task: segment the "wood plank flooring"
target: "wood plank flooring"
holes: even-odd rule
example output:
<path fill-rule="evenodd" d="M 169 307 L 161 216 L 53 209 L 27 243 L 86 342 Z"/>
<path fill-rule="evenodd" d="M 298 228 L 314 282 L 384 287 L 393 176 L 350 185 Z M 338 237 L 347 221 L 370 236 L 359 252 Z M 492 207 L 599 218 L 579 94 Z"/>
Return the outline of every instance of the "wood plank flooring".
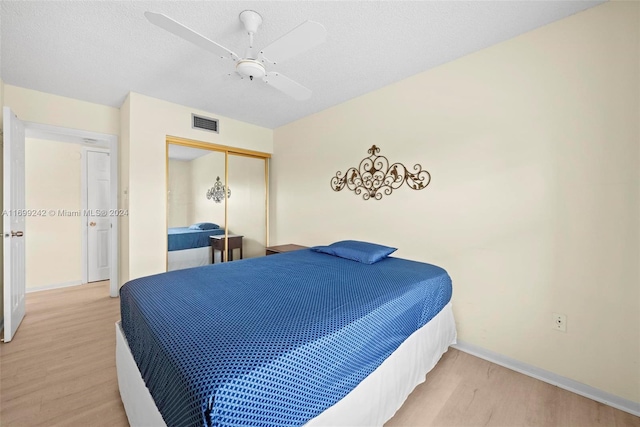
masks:
<path fill-rule="evenodd" d="M 119 300 L 108 297 L 108 281 L 70 288 L 27 294 L 27 315 L 12 342 L 0 345 L 0 426 L 104 426 L 115 427 L 128 425 L 118 391 L 115 367 L 115 339 L 114 324 L 119 318 Z M 624 426 L 640 427 L 640 418 L 601 404 L 451 348 L 430 374 L 425 382 L 416 389 L 387 426 Z"/>
<path fill-rule="evenodd" d="M 401 408 L 385 426 L 563 426 L 586 427 L 605 426 L 610 427 L 619 426 L 640 427 L 640 418 L 541 381 L 454 349 L 450 349 L 427 376 L 427 380 L 416 388 Z"/>
<path fill-rule="evenodd" d="M 26 315 L 13 340 L 0 346 L 0 426 L 128 426 L 118 390 L 115 366 L 115 323 L 119 318 L 119 299 L 108 297 L 109 288 L 108 281 L 80 286 L 27 294 Z"/>

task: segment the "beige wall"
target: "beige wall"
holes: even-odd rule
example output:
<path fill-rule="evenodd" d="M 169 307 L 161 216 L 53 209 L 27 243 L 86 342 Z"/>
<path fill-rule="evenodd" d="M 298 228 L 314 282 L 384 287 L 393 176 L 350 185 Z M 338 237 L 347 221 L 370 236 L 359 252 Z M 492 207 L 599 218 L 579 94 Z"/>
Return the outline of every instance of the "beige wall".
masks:
<path fill-rule="evenodd" d="M 184 227 L 190 225 L 189 211 L 190 207 L 191 192 L 190 161 L 176 160 L 170 159 L 168 163 L 168 172 L 169 176 L 168 181 L 167 208 L 167 223 L 168 227 Z"/>
<path fill-rule="evenodd" d="M 25 220 L 25 229 L 26 265 L 30 266 L 26 271 L 26 290 L 57 285 L 80 284 L 82 279 L 82 218 L 78 216 L 65 216 L 59 214 L 59 209 L 78 213 L 81 209 L 81 155 L 82 147 L 78 144 L 27 138 L 25 145 L 25 201 L 26 209 L 47 211 L 47 216 L 28 216 Z M 54 216 L 48 211 L 55 211 Z"/>
<path fill-rule="evenodd" d="M 124 242 L 128 247 L 128 278 L 131 279 L 165 271 L 167 242 L 166 233 L 166 139 L 167 135 L 241 148 L 271 153 L 273 149 L 273 134 L 272 130 L 214 115 L 219 120 L 220 130 L 218 134 L 191 128 L 191 114 L 195 113 L 209 116 L 213 114 L 133 93 L 129 93 L 129 136 L 128 153 L 123 155 L 128 158 L 129 166 L 128 186 L 129 190 L 129 225 L 128 242 Z"/>
<path fill-rule="evenodd" d="M 205 155 L 189 161 L 169 159 L 169 163 L 168 226 L 173 227 L 186 227 L 197 222 L 212 222 L 224 227 L 225 221 L 225 214 L 224 203 L 217 203 L 206 198 L 207 190 L 213 186 L 218 176 L 224 183 L 225 153 L 216 151 L 212 151 Z"/>
<path fill-rule="evenodd" d="M 224 185 L 225 179 L 225 153 L 215 151 L 197 158 L 190 162 L 189 179 L 189 200 L 188 221 L 187 225 L 200 222 L 212 222 L 217 224 L 221 227 L 225 227 L 225 207 L 224 202 L 216 203 L 212 200 L 206 198 L 207 190 L 211 188 L 215 183 L 218 176 Z"/>
<path fill-rule="evenodd" d="M 3 285 L 4 275 L 4 268 L 3 270 L 4 263 L 0 261 L 0 324 L 3 324 L 4 318 L 4 310 L 3 299 L 4 289 Z M 0 106 L 4 106 L 4 84 L 1 78 L 0 81 Z M 0 176 L 3 176 L 3 142 L 0 146 Z M 0 185 L 0 202 L 1 210 L 4 210 L 3 189 L 3 185 Z M 3 250 L 4 242 L 0 246 L 0 259 L 4 260 L 3 255 Z M 1 221 L 0 227 L 2 230 L 2 236 L 4 236 L 4 221 Z M 2 114 L 0 114 L 0 129 L 2 129 L 3 121 Z"/>
<path fill-rule="evenodd" d="M 90 103 L 9 85 L 3 85 L 4 104 L 10 106 L 21 120 L 39 123 L 103 133 L 119 135 L 119 207 L 129 210 L 129 217 L 119 217 L 120 235 L 120 285 L 131 278 L 164 271 L 166 263 L 166 169 L 166 136 L 170 135 L 235 147 L 271 153 L 273 149 L 272 130 L 213 115 L 220 119 L 220 134 L 191 129 L 191 112 L 208 116 L 212 114 L 133 93 L 129 94 L 120 109 Z"/>
<path fill-rule="evenodd" d="M 118 135 L 120 131 L 120 114 L 118 109 L 101 105 L 50 94 L 6 84 L 0 84 L 2 91 L 2 105 L 10 107 L 21 120 L 31 122 L 109 134 Z"/>
<path fill-rule="evenodd" d="M 14 113 L 22 120 L 37 123 L 109 134 L 118 135 L 120 131 L 120 117 L 119 110 L 115 108 L 41 92 L 5 84 L 4 89 L 4 104 L 10 106 Z"/>
<path fill-rule="evenodd" d="M 213 222 L 225 228 L 225 202 L 216 203 L 206 197 L 207 192 L 215 183 L 218 176 L 223 184 L 225 183 L 225 152 L 212 151 L 208 154 L 197 158 L 191 161 L 169 160 L 168 227 L 182 227 L 201 222 Z M 243 234 L 243 258 L 264 256 L 266 236 L 266 211 L 265 160 L 245 156 L 229 155 L 229 187 L 231 191 L 231 197 L 228 201 L 229 234 Z"/>
<path fill-rule="evenodd" d="M 274 130 L 271 186 L 271 243 L 325 244 L 342 239 L 362 239 L 398 247 L 397 256 L 443 265 L 453 278 L 455 310 L 459 339 L 640 403 L 639 168 L 640 61 L 639 4 L 628 2 L 607 3 Z M 410 167 L 418 162 L 434 176 L 431 185 L 419 193 L 404 187 L 378 201 L 366 201 L 350 192 L 332 192 L 329 183 L 335 173 L 357 165 L 374 143 L 391 162 L 401 162 Z M 569 319 L 567 333 L 552 331 L 552 312 L 565 313 Z"/>
<path fill-rule="evenodd" d="M 228 161 L 229 173 L 228 171 L 229 185 L 232 195 L 228 202 L 228 226 L 231 233 L 243 235 L 243 258 L 250 258 L 265 255 L 266 237 L 266 197 L 265 174 L 265 160 L 243 156 L 230 155 Z"/>
<path fill-rule="evenodd" d="M 120 131 L 118 157 L 119 177 L 118 206 L 122 209 L 129 210 L 129 173 L 130 163 L 129 159 L 130 135 L 130 95 L 128 95 L 120 109 Z M 119 284 L 125 283 L 129 277 L 129 215 L 119 217 Z"/>
<path fill-rule="evenodd" d="M 0 79 L 0 106 L 4 106 L 4 84 L 2 79 Z M 2 128 L 3 120 L 3 114 L 0 114 L 0 129 Z"/>

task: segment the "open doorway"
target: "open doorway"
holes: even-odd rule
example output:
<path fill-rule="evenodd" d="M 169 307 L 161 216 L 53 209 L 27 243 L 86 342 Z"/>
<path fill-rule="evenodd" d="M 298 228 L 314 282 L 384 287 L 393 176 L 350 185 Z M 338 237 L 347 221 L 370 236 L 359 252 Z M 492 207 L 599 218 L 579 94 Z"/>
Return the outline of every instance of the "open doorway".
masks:
<path fill-rule="evenodd" d="M 26 292 L 80 285 L 104 280 L 105 290 L 113 297 L 117 296 L 117 228 L 118 216 L 126 213 L 117 210 L 117 151 L 115 136 L 34 124 L 25 124 L 25 203 L 28 214 L 25 219 L 26 269 Z"/>

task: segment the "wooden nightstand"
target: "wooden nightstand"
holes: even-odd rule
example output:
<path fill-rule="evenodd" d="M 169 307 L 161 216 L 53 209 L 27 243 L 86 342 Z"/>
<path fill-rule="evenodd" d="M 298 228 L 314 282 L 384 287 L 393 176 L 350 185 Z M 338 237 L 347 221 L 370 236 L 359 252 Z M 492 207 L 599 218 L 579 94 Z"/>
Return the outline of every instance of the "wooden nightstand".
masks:
<path fill-rule="evenodd" d="M 307 248 L 308 247 L 294 244 L 286 244 L 284 245 L 280 245 L 276 246 L 266 247 L 266 255 L 273 255 L 275 254 L 287 252 L 294 251 Z"/>
<path fill-rule="evenodd" d="M 210 236 L 210 242 L 212 249 L 212 264 L 216 263 L 215 262 L 215 250 L 219 250 L 221 253 L 221 260 L 224 261 L 225 239 L 225 235 L 216 235 L 214 236 Z M 228 246 L 229 252 L 228 257 L 228 261 L 233 261 L 233 249 L 240 249 L 240 259 L 244 258 L 243 257 L 242 241 L 243 237 L 242 235 L 228 235 Z"/>

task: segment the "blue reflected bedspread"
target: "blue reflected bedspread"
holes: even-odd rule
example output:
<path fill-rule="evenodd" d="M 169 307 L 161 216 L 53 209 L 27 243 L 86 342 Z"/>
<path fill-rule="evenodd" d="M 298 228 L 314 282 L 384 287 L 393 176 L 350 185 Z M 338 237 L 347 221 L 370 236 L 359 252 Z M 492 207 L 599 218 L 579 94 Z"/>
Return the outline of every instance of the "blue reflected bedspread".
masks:
<path fill-rule="evenodd" d="M 172 251 L 204 247 L 210 246 L 209 236 L 224 234 L 224 229 L 202 230 L 193 230 L 186 227 L 175 227 L 171 228 L 168 228 L 168 251 Z"/>
<path fill-rule="evenodd" d="M 251 426 L 302 425 L 340 400 L 383 362 L 406 338 L 436 315 L 451 299 L 451 281 L 446 271 L 436 266 L 390 257 L 371 266 L 307 250 L 164 273 L 130 281 L 120 289 L 122 326 L 132 353 L 147 386 L 168 426 Z"/>

